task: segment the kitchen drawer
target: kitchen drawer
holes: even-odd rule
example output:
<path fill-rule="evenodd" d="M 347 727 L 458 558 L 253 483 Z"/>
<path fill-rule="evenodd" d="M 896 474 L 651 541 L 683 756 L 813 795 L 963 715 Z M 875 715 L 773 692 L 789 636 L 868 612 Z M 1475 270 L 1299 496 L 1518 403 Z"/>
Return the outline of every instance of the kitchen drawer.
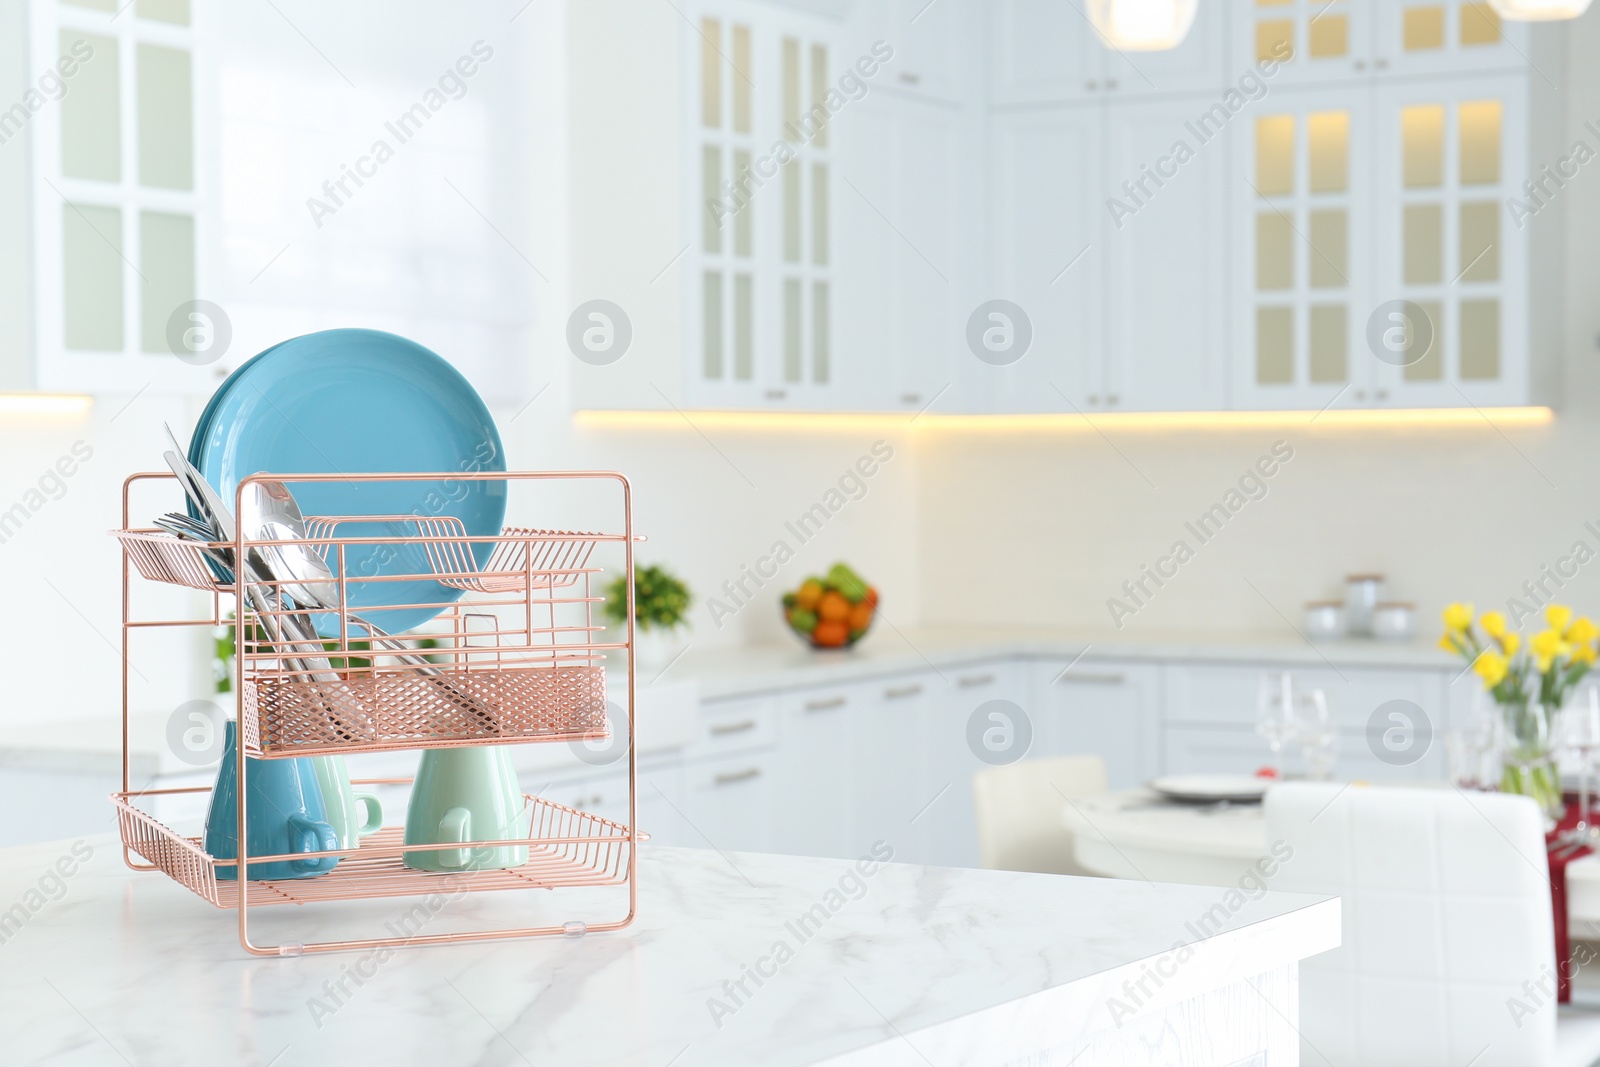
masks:
<path fill-rule="evenodd" d="M 763 748 L 775 744 L 778 738 L 778 719 L 773 697 L 702 703 L 699 713 L 694 740 L 686 747 L 685 756 L 691 760 L 714 758 L 731 753 Z"/>
<path fill-rule="evenodd" d="M 1169 774 L 1248 774 L 1273 762 L 1267 743 L 1251 727 L 1169 727 L 1166 733 L 1164 771 Z M 1369 750 L 1364 730 L 1347 728 L 1340 731 L 1339 753 L 1331 774 L 1335 781 L 1369 780 L 1374 781 L 1441 779 L 1446 775 L 1441 739 L 1436 735 L 1429 748 L 1416 763 L 1396 767 L 1380 760 Z M 1290 745 L 1283 754 L 1283 769 L 1288 776 L 1302 775 L 1305 769 L 1300 748 Z"/>
<path fill-rule="evenodd" d="M 685 768 L 684 821 L 686 825 L 684 844 L 693 847 L 710 847 L 722 851 L 770 851 L 773 847 L 776 753 L 769 751 L 743 754 Z M 786 798 L 787 803 L 797 802 L 798 798 Z"/>
<path fill-rule="evenodd" d="M 1428 669 L 1363 668 L 1340 667 L 1337 671 L 1324 666 L 1304 669 L 1289 668 L 1299 693 L 1318 688 L 1326 692 L 1332 717 L 1344 729 L 1364 729 L 1368 719 L 1380 705 L 1399 698 L 1417 705 L 1430 717 L 1437 732 L 1445 726 L 1444 678 L 1440 671 Z M 1186 724 L 1237 725 L 1253 728 L 1256 721 L 1260 681 L 1264 674 L 1275 683 L 1282 666 L 1264 664 L 1245 666 L 1178 665 L 1167 668 L 1165 720 L 1172 727 Z"/>

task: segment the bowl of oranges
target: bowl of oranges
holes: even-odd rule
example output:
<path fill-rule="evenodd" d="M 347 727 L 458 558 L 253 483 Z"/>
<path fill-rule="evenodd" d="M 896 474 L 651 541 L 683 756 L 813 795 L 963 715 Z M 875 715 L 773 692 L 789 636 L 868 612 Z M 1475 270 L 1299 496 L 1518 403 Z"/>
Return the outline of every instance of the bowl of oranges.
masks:
<path fill-rule="evenodd" d="M 783 595 L 782 602 L 785 618 L 789 626 L 815 648 L 837 649 L 849 647 L 865 635 L 872 623 L 878 602 L 877 590 L 865 582 L 843 563 L 837 563 L 823 577 L 809 576 L 796 591 Z"/>

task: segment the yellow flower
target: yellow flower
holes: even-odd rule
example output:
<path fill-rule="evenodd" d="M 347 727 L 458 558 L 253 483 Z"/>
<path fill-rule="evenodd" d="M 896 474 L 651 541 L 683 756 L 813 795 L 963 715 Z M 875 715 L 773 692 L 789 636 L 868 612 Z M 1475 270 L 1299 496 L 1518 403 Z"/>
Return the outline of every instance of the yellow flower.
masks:
<path fill-rule="evenodd" d="M 1492 689 L 1504 679 L 1507 673 L 1508 663 L 1504 656 L 1492 650 L 1488 650 L 1481 654 L 1472 666 L 1474 670 L 1482 680 L 1486 688 Z"/>
<path fill-rule="evenodd" d="M 1471 625 L 1473 617 L 1473 609 L 1472 604 L 1452 603 L 1443 611 L 1443 620 L 1447 631 L 1458 632 L 1466 630 Z"/>
<path fill-rule="evenodd" d="M 1569 642 L 1575 644 L 1584 644 L 1594 641 L 1600 634 L 1600 630 L 1587 616 L 1582 616 L 1574 620 L 1566 633 L 1566 637 Z"/>
<path fill-rule="evenodd" d="M 1453 653 L 1458 653 L 1461 651 L 1456 641 L 1455 637 L 1451 634 L 1447 633 L 1439 637 L 1438 646 L 1445 651 Z"/>
<path fill-rule="evenodd" d="M 1503 638 L 1507 632 L 1505 619 L 1502 613 L 1493 610 L 1483 613 L 1479 621 L 1486 633 L 1497 640 Z"/>
<path fill-rule="evenodd" d="M 1561 605 L 1551 604 L 1546 607 L 1545 611 L 1546 619 L 1552 629 L 1564 635 L 1572 618 L 1572 608 Z"/>
<path fill-rule="evenodd" d="M 1574 662 L 1592 665 L 1596 660 L 1598 654 L 1596 648 L 1592 645 L 1585 644 L 1573 647 L 1571 654 L 1571 658 Z"/>
<path fill-rule="evenodd" d="M 1530 649 L 1535 656 L 1546 663 L 1551 659 L 1567 652 L 1570 648 L 1556 629 L 1548 629 L 1537 633 L 1530 639 Z M 1542 665 L 1541 672 L 1547 668 Z"/>
<path fill-rule="evenodd" d="M 1505 654 L 1509 658 L 1515 656 L 1520 646 L 1521 642 L 1520 635 L 1514 632 L 1507 632 L 1500 642 Z"/>

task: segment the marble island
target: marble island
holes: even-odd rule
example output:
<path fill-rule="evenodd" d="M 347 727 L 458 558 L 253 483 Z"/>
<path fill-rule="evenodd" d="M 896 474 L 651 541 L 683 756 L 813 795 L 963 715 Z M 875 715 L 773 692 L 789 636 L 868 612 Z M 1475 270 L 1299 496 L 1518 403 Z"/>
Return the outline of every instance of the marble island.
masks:
<path fill-rule="evenodd" d="M 0 851 L 0 950 L 9 989 L 0 1003 L 7 1063 L 258 1064 L 550 1064 L 694 1067 L 698 1065 L 979 1065 L 1296 1064 L 1297 961 L 1338 946 L 1341 913 L 1337 899 L 1190 886 L 913 866 L 892 862 L 893 844 L 873 843 L 856 859 L 818 859 L 641 845 L 638 918 L 625 930 L 570 938 L 261 959 L 240 950 L 234 913 L 212 908 L 162 877 L 125 869 L 116 839 L 97 837 Z M 511 907 L 526 915 L 576 914 L 575 891 L 533 891 L 252 909 L 251 922 L 288 924 L 312 938 L 365 925 L 434 931 L 480 925 Z"/>

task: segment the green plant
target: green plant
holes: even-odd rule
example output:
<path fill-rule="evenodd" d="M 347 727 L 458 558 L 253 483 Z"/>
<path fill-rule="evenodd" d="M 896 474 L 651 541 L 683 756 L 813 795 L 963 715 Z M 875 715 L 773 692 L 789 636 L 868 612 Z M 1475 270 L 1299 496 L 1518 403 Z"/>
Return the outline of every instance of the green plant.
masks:
<path fill-rule="evenodd" d="M 634 569 L 634 594 L 637 625 L 640 630 L 671 630 L 685 622 L 692 595 L 686 584 L 663 568 L 656 566 L 639 566 Z M 608 621 L 617 626 L 625 624 L 627 617 L 627 590 L 625 576 L 619 576 L 606 585 L 604 614 Z"/>

